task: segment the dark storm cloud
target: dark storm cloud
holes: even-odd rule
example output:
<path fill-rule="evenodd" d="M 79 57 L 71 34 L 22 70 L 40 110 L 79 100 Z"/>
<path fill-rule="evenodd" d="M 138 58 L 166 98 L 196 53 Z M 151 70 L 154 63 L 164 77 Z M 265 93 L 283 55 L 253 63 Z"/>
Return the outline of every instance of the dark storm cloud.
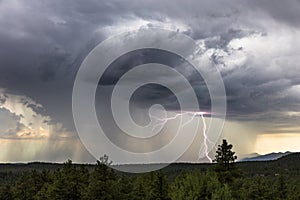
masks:
<path fill-rule="evenodd" d="M 208 98 L 209 94 L 208 89 L 206 88 L 204 80 L 197 70 L 191 65 L 181 57 L 172 53 L 166 51 L 154 49 L 143 49 L 131 52 L 121 56 L 110 65 L 104 73 L 99 82 L 99 85 L 115 85 L 119 81 L 120 77 L 124 75 L 128 70 L 132 69 L 137 66 L 148 63 L 158 63 L 166 65 L 177 70 L 181 74 L 188 79 L 195 91 L 199 101 L 199 106 L 203 109 L 209 110 L 210 104 L 210 99 Z M 171 110 L 180 110 L 179 105 L 177 100 L 173 93 L 169 89 L 159 85 L 155 84 L 151 84 L 142 87 L 134 93 L 133 97 L 131 98 L 132 102 L 136 103 L 139 107 L 148 108 L 155 103 L 164 105 L 166 109 Z M 164 80 L 174 81 L 172 77 L 164 76 Z M 137 77 L 138 80 L 141 77 Z M 136 80 L 132 80 L 133 82 Z"/>
<path fill-rule="evenodd" d="M 256 0 L 252 1 L 247 1 L 247 5 L 251 6 L 248 8 L 252 9 L 261 10 L 265 11 L 276 20 L 289 24 L 293 26 L 299 26 L 300 24 L 300 20 L 299 22 L 300 16 L 300 11 L 299 13 L 300 7 L 300 1 L 298 0 L 292 0 L 288 2 L 288 6 L 285 1 L 277 0 L 273 0 L 270 4 L 270 1 L 266 0 Z"/>
<path fill-rule="evenodd" d="M 259 55 L 251 55 L 242 42 L 240 46 L 232 47 L 230 43 L 237 40 L 270 37 L 282 23 L 283 29 L 298 29 L 294 27 L 299 25 L 300 14 L 299 1 L 284 2 L 280 1 L 229 1 L 143 1 L 142 5 L 140 1 L 96 1 L 92 0 L 82 1 L 43 1 L 31 0 L 25 1 L 0 1 L 0 87 L 6 88 L 12 93 L 28 96 L 44 106 L 48 115 L 70 129 L 74 129 L 71 110 L 71 97 L 74 78 L 81 62 L 91 49 L 110 34 L 118 33 L 121 26 L 139 28 L 140 24 L 134 22 L 138 20 L 144 21 L 147 27 L 154 26 L 158 23 L 170 25 L 204 44 L 202 52 L 211 51 L 211 59 L 220 69 L 223 76 L 228 98 L 228 112 L 230 117 L 242 120 L 252 120 L 258 113 L 262 114 L 280 110 L 299 111 L 299 97 L 291 95 L 291 87 L 300 83 L 298 65 L 292 56 L 288 64 L 283 60 L 274 61 L 276 65 L 266 69 L 271 63 L 265 60 L 260 61 Z M 173 97 L 164 89 L 154 86 L 145 88 L 145 96 L 141 91 L 135 100 L 142 104 L 145 99 L 164 99 L 173 101 Z M 195 88 L 201 90 L 198 96 L 202 106 L 209 106 L 210 102 L 207 98 L 207 89 L 203 81 L 196 74 L 188 74 L 188 78 Z M 130 68 L 131 62 L 139 65 L 140 60 L 131 60 L 124 58 L 122 65 L 118 70 L 109 72 L 104 82 L 108 85 L 114 85 L 114 78 Z M 233 65 L 227 60 L 232 56 L 240 55 L 249 59 L 241 64 Z M 292 54 L 298 57 L 299 39 L 285 54 Z M 289 69 L 284 72 L 276 72 L 276 68 L 281 68 Z M 294 37 L 290 31 L 281 37 Z M 263 120 L 269 120 L 269 115 L 261 115 Z M 154 58 L 163 61 L 168 59 L 157 56 Z M 259 60 L 252 63 L 251 58 Z M 265 46 L 273 45 L 270 41 Z M 270 50 L 278 47 L 269 46 Z M 275 51 L 274 56 L 280 56 Z"/>
<path fill-rule="evenodd" d="M 80 64 L 85 56 L 96 43 L 102 38 L 101 33 L 96 33 L 96 29 L 110 22 L 111 15 L 105 14 L 106 12 L 110 12 L 109 5 L 101 4 L 102 9 L 97 12 L 102 14 L 97 16 L 90 13 L 85 16 L 86 11 L 90 8 L 98 10 L 96 6 L 89 3 L 85 6 L 79 1 L 64 2 L 52 1 L 47 2 L 33 1 L 24 2 L 18 1 L 3 1 L 0 5 L 1 12 L 0 25 L 1 23 L 0 36 L 0 41 L 1 45 L 0 52 L 0 86 L 6 88 L 12 93 L 21 94 L 31 97 L 45 106 L 49 114 L 59 121 L 63 121 L 67 127 L 72 127 L 71 110 L 71 94 L 73 79 Z"/>

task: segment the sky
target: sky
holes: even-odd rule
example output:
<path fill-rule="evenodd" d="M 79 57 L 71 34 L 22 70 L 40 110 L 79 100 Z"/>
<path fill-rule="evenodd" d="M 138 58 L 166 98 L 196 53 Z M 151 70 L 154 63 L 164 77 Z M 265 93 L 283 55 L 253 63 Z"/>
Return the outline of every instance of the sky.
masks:
<path fill-rule="evenodd" d="M 227 138 L 240 158 L 255 152 L 261 154 L 283 151 L 300 151 L 300 33 L 300 0 L 285 1 L 275 0 L 224 1 L 172 0 L 150 1 L 126 0 L 122 1 L 70 0 L 61 1 L 57 0 L 0 0 L 0 162 L 54 161 L 59 163 L 71 158 L 76 162 L 92 162 L 96 159 L 90 154 L 80 140 L 74 125 L 72 113 L 72 91 L 77 71 L 87 54 L 102 41 L 109 37 L 123 32 L 144 28 L 154 27 L 177 31 L 194 39 L 201 50 L 221 73 L 227 95 L 227 113 L 225 125 L 220 139 Z M 121 74 L 133 66 L 147 62 L 152 59 L 170 65 L 184 73 L 196 91 L 200 107 L 210 109 L 210 100 L 205 82 L 185 65 L 171 55 L 161 52 L 139 51 L 123 57 L 116 61 L 100 82 L 108 88 L 113 88 Z M 170 112 L 176 111 L 176 102 L 169 90 L 153 85 L 138 91 L 133 99 L 133 105 L 142 110 L 154 102 L 162 102 Z M 193 145 L 179 160 L 186 161 L 196 161 L 198 146 Z M 106 110 L 100 104 L 96 106 L 99 115 Z M 100 99 L 105 96 L 105 92 L 98 92 L 95 99 Z M 155 142 L 145 149 L 162 144 Z M 165 134 L 171 134 L 173 128 L 168 128 Z M 109 124 L 107 117 L 102 123 Z M 168 79 L 163 73 L 161 78 Z M 110 133 L 112 138 L 115 133 Z"/>

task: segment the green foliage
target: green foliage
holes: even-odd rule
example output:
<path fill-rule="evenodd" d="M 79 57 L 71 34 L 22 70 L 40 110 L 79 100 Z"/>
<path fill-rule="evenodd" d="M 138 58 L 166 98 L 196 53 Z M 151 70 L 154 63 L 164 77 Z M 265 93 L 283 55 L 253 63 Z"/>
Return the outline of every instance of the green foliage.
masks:
<path fill-rule="evenodd" d="M 0 188 L 0 198 L 3 199 L 8 200 L 12 200 L 14 199 L 13 192 L 13 187 L 9 184 L 3 184 L 5 185 L 1 185 Z"/>
<path fill-rule="evenodd" d="M 227 140 L 224 139 L 222 144 L 217 146 L 219 147 L 218 148 L 216 152 L 215 159 L 214 161 L 218 163 L 216 164 L 215 168 L 215 171 L 218 175 L 220 182 L 225 183 L 231 183 L 233 182 L 235 178 L 237 178 L 241 176 L 241 172 L 239 168 L 237 168 L 235 164 L 235 160 L 237 159 L 237 156 L 235 156 L 235 152 L 232 151 L 232 147 L 234 147 L 230 144 L 228 144 Z"/>
<path fill-rule="evenodd" d="M 135 200 L 144 200 L 149 198 L 148 195 L 149 197 L 148 190 L 149 192 L 150 181 L 146 178 L 148 177 L 144 176 L 141 175 L 136 178 L 134 183 L 132 192 L 133 196 L 132 199 Z"/>
<path fill-rule="evenodd" d="M 39 173 L 35 170 L 32 171 L 28 173 L 24 173 L 16 183 L 14 188 L 13 189 L 14 195 L 14 199 L 23 200 L 30 199 L 34 199 L 33 197 L 37 195 L 37 194 L 41 189 L 45 183 L 45 176 L 44 178 L 45 173 Z"/>
<path fill-rule="evenodd" d="M 2 173 L 3 177 L 0 182 L 0 200 L 22 199 L 37 200 L 57 200 L 61 199 L 72 200 L 80 199 L 89 200 L 97 199 L 143 200 L 166 200 L 170 199 L 175 200 L 223 200 L 300 200 L 300 167 L 291 161 L 288 157 L 276 161 L 238 164 L 244 169 L 244 176 L 235 177 L 233 172 L 239 168 L 232 161 L 230 167 L 222 166 L 223 170 L 218 171 L 216 167 L 218 163 L 214 165 L 210 165 L 212 170 L 205 170 L 197 165 L 192 165 L 180 164 L 181 168 L 177 166 L 175 172 L 170 170 L 166 169 L 160 171 L 136 175 L 119 173 L 107 166 L 111 163 L 106 155 L 93 166 L 74 164 L 69 160 L 61 167 L 51 171 L 47 169 L 42 171 L 34 170 L 13 174 L 12 177 L 17 177 L 15 181 L 6 176 L 12 173 Z M 220 179 L 220 171 L 222 177 L 226 171 L 231 179 Z M 295 163 L 300 158 L 292 155 Z M 291 165 L 285 165 L 286 162 Z"/>
<path fill-rule="evenodd" d="M 216 173 L 212 172 L 202 174 L 198 171 L 195 171 L 191 173 L 185 173 L 181 174 L 177 177 L 172 185 L 171 189 L 171 193 L 170 195 L 172 199 L 181 200 L 207 199 L 222 199 L 226 200 L 228 199 L 232 199 L 231 191 L 227 184 L 222 184 L 218 179 Z"/>
<path fill-rule="evenodd" d="M 223 139 L 223 143 L 220 145 L 218 145 L 218 148 L 216 152 L 215 160 L 219 166 L 220 168 L 221 166 L 223 170 L 230 170 L 232 167 L 233 169 L 233 164 L 237 158 L 237 156 L 235 156 L 235 152 L 232 151 L 232 144 L 228 144 L 227 140 L 225 139 Z"/>
<path fill-rule="evenodd" d="M 201 194 L 200 195 L 203 186 L 203 182 L 198 171 L 197 172 L 193 171 L 195 172 L 187 173 L 183 173 L 177 176 L 175 180 L 171 186 L 171 193 L 170 195 L 172 199 L 182 200 L 187 199 L 185 200 L 199 199 Z"/>
<path fill-rule="evenodd" d="M 124 176 L 119 176 L 119 177 L 116 184 L 119 191 L 119 198 L 120 196 L 122 200 L 132 200 L 134 196 L 135 198 L 135 193 L 131 192 L 133 191 L 133 184 L 134 178 L 129 176 L 126 176 L 122 175 Z"/>
<path fill-rule="evenodd" d="M 64 165 L 62 169 L 63 170 L 58 170 L 54 172 L 53 177 L 53 182 L 49 185 L 48 185 L 46 198 L 49 199 L 81 199 L 82 195 L 81 190 L 84 186 L 84 176 L 81 175 L 82 171 L 79 170 L 73 165 L 71 160 L 68 160 Z"/>
<path fill-rule="evenodd" d="M 95 199 L 95 200 L 99 199 L 103 200 L 118 199 L 119 195 L 118 185 L 117 182 L 117 178 L 115 172 L 101 161 L 97 161 L 97 164 L 94 170 L 91 174 L 90 180 L 85 197 L 88 199 Z"/>
<path fill-rule="evenodd" d="M 160 171 L 156 172 L 152 172 L 151 174 L 151 178 L 149 194 L 149 200 L 166 200 L 170 199 L 168 196 L 168 190 L 169 190 L 167 181 L 165 175 Z"/>
<path fill-rule="evenodd" d="M 229 187 L 227 184 L 225 184 L 220 187 L 218 187 L 216 191 L 212 194 L 212 198 L 210 199 L 215 200 L 231 200 L 233 199 L 230 188 Z"/>

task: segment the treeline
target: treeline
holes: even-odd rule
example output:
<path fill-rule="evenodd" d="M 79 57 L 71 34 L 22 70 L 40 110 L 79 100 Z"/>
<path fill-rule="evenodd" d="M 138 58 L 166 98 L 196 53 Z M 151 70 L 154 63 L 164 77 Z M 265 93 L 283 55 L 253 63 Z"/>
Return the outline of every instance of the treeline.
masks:
<path fill-rule="evenodd" d="M 190 172 L 184 172 L 177 175 L 175 179 L 169 180 L 165 173 L 158 171 L 136 176 L 123 174 L 117 174 L 114 170 L 99 162 L 92 172 L 83 167 L 77 168 L 69 161 L 64 164 L 63 168 L 52 172 L 46 170 L 39 172 L 35 170 L 23 173 L 15 183 L 3 183 L 0 187 L 0 200 L 21 199 L 27 200 L 32 199 L 60 199 L 64 200 L 73 199 L 104 199 L 108 200 L 112 199 L 129 200 L 155 200 L 180 199 L 184 200 L 195 199 L 214 199 L 218 200 L 237 199 L 268 199 L 272 200 L 281 199 L 289 199 L 300 200 L 300 186 L 299 179 L 282 175 L 272 176 L 266 176 L 242 177 L 234 179 L 228 182 L 223 182 L 218 178 L 218 173 L 212 170 L 205 172 L 201 172 L 197 170 Z"/>
<path fill-rule="evenodd" d="M 219 146 L 216 156 L 216 164 L 211 166 L 205 171 L 197 169 L 188 171 L 179 171 L 175 174 L 162 170 L 138 175 L 121 173 L 116 171 L 109 167 L 108 157 L 106 156 L 97 161 L 96 166 L 92 168 L 88 168 L 84 165 L 75 165 L 70 160 L 64 163 L 63 167 L 52 171 L 48 170 L 36 171 L 38 170 L 25 171 L 14 180 L 4 179 L 0 185 L 0 200 L 7 200 L 13 199 L 22 200 L 49 199 L 54 200 L 98 199 L 109 200 L 117 199 L 124 200 L 199 200 L 203 199 L 228 200 L 234 199 L 257 200 L 274 200 L 278 199 L 291 200 L 300 200 L 300 182 L 299 175 L 295 174 L 284 173 L 268 175 L 258 174 L 251 176 L 246 173 L 238 167 L 234 161 L 236 158 L 231 150 L 232 146 L 223 141 L 223 144 Z"/>

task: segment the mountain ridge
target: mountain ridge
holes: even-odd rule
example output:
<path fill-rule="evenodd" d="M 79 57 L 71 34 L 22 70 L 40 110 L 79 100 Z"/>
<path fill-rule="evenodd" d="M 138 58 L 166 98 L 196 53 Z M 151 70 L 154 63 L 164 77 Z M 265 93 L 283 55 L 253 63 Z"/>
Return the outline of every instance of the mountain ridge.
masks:
<path fill-rule="evenodd" d="M 274 152 L 267 154 L 262 155 L 255 153 L 253 155 L 257 154 L 259 156 L 253 156 L 253 157 L 251 156 L 244 158 L 238 161 L 241 162 L 258 161 L 266 161 L 277 160 L 282 157 L 293 153 L 297 153 L 295 152 L 285 151 L 287 152 Z"/>

